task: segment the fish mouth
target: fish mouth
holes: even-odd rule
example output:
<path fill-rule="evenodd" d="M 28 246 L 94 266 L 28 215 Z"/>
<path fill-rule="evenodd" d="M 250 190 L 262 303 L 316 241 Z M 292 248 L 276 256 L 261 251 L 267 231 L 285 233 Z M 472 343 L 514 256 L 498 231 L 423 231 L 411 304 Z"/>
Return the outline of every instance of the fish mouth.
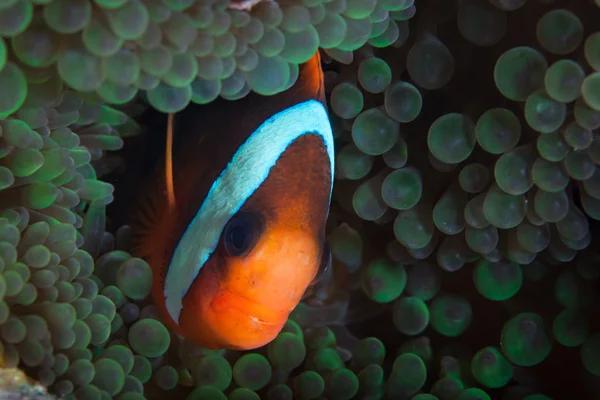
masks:
<path fill-rule="evenodd" d="M 211 307 L 216 311 L 222 312 L 228 310 L 234 310 L 238 312 L 246 314 L 248 318 L 257 323 L 269 325 L 279 323 L 282 318 L 287 318 L 289 313 L 264 304 L 234 292 L 228 289 L 224 289 L 215 297 L 211 303 Z"/>
<path fill-rule="evenodd" d="M 210 303 L 210 308 L 212 312 L 213 328 L 222 339 L 225 347 L 243 350 L 258 348 L 268 343 L 276 337 L 287 320 L 290 312 L 266 305 L 225 288 L 217 294 Z"/>

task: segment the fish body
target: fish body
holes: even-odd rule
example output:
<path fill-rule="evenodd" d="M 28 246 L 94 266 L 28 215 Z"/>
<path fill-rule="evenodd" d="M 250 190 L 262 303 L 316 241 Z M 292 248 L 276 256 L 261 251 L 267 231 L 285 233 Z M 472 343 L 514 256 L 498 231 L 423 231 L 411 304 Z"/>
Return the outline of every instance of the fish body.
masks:
<path fill-rule="evenodd" d="M 307 288 L 329 264 L 330 254 L 325 242 L 325 227 L 330 205 L 333 180 L 333 139 L 325 105 L 322 71 L 318 54 L 300 67 L 297 83 L 283 93 L 267 97 L 251 94 L 238 101 L 218 100 L 204 106 L 191 106 L 175 116 L 171 141 L 167 141 L 167 162 L 159 165 L 144 189 L 133 228 L 134 254 L 147 260 L 153 270 L 152 295 L 166 322 L 178 333 L 208 348 L 253 349 L 268 343 L 279 333 L 293 308 L 298 304 Z"/>

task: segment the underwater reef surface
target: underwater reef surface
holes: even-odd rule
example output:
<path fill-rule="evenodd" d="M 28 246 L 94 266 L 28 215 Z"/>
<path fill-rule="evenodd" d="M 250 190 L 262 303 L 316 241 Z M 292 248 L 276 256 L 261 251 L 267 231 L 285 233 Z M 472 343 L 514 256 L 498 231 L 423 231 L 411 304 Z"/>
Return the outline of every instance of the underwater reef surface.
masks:
<path fill-rule="evenodd" d="M 1 399 L 46 398 L 41 384 L 56 398 L 95 400 L 181 399 L 194 400 L 311 399 L 488 400 L 600 399 L 599 219 L 600 209 L 600 0 L 296 0 L 258 2 L 248 11 L 227 0 L 1 0 L 0 5 L 0 380 Z M 299 65 L 321 49 L 330 111 L 336 141 L 336 180 L 327 236 L 334 258 L 332 272 L 297 306 L 279 337 L 263 348 L 247 352 L 207 350 L 171 333 L 163 324 L 149 297 L 152 275 L 148 263 L 130 255 L 130 227 L 119 223 L 120 198 L 128 199 L 125 184 L 139 143 L 165 143 L 149 126 L 164 126 L 164 113 L 182 111 L 189 103 L 206 104 L 219 97 L 233 101 L 253 92 L 270 96 L 294 85 Z"/>

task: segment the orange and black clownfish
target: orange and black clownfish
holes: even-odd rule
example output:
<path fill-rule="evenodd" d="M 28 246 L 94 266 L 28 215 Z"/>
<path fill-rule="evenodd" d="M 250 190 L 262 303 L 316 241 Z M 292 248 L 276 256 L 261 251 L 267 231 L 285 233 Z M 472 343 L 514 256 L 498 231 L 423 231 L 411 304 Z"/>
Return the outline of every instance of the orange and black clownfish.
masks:
<path fill-rule="evenodd" d="M 288 90 L 273 96 L 250 95 L 238 101 L 219 100 L 204 106 L 190 106 L 175 117 L 170 114 L 166 161 L 158 167 L 140 205 L 139 223 L 133 225 L 136 256 L 143 257 L 153 269 L 153 299 L 173 331 L 207 348 L 252 349 L 266 344 L 275 338 L 307 289 L 330 263 L 330 252 L 325 242 L 325 228 L 330 206 L 333 177 L 334 153 L 331 127 L 326 111 L 321 64 L 318 52 L 312 59 L 300 66 L 297 82 Z"/>

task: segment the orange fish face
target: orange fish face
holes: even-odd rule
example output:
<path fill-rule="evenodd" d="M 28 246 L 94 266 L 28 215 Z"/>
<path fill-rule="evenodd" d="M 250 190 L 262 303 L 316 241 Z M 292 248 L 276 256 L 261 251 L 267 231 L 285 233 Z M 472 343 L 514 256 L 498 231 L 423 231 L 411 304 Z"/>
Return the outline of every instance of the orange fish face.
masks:
<path fill-rule="evenodd" d="M 306 232 L 296 229 L 289 229 L 282 222 L 268 221 L 262 216 L 252 213 L 240 212 L 228 223 L 218 249 L 207 263 L 184 300 L 180 324 L 186 335 L 207 347 L 239 349 L 244 350 L 262 346 L 273 340 L 283 327 L 290 313 L 299 302 L 307 288 L 314 279 L 322 265 L 323 242 L 311 232 Z"/>
<path fill-rule="evenodd" d="M 328 214 L 331 183 L 329 160 L 321 139 L 315 135 L 306 135 L 296 140 L 281 156 L 267 178 L 223 229 L 218 247 L 213 255 L 206 263 L 183 302 L 180 324 L 186 335 L 208 347 L 240 349 L 252 349 L 268 343 L 280 332 L 290 313 L 297 305 L 308 287 L 329 264 L 329 251 L 324 244 L 326 219 Z"/>

